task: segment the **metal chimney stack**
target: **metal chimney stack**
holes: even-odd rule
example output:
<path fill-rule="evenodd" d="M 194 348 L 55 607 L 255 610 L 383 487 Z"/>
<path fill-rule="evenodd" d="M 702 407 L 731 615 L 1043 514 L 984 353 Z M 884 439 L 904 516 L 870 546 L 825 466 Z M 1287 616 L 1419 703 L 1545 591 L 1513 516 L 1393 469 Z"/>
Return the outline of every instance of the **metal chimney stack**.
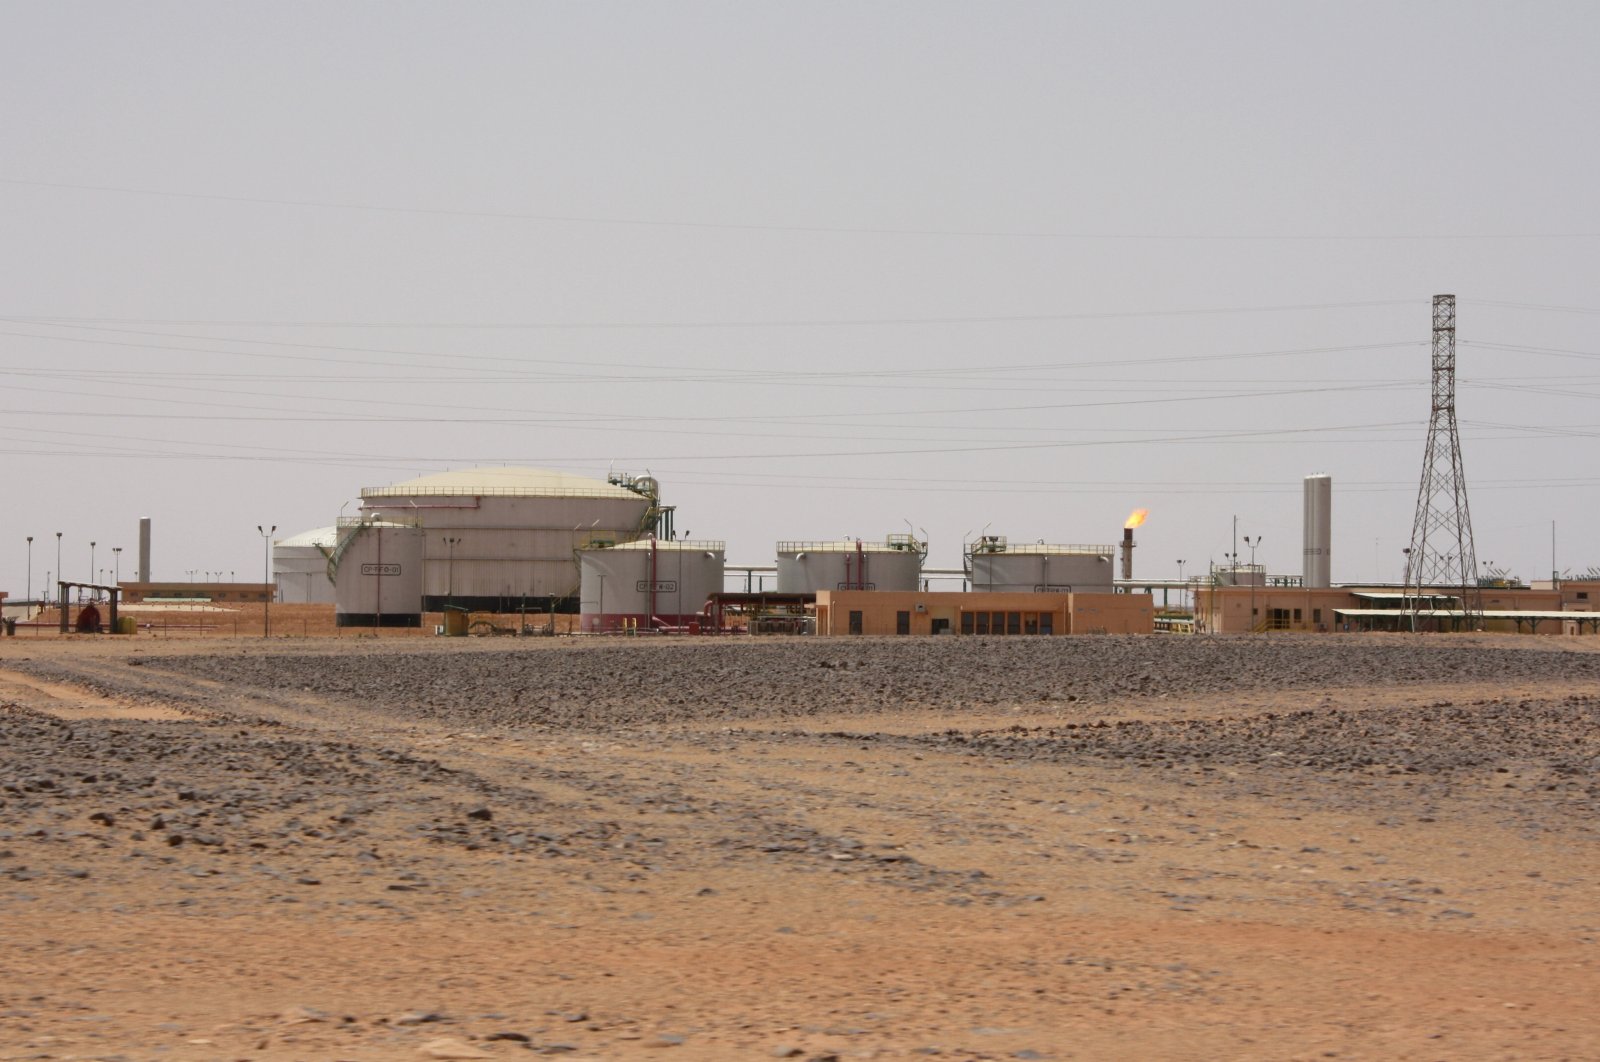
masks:
<path fill-rule="evenodd" d="M 1303 586 L 1313 589 L 1323 589 L 1331 587 L 1331 477 L 1324 474 L 1313 474 L 1304 478 L 1303 565 Z"/>
<path fill-rule="evenodd" d="M 1134 529 L 1126 526 L 1123 531 L 1123 538 L 1121 546 L 1122 568 L 1121 577 L 1125 580 L 1131 580 L 1133 576 L 1132 556 L 1135 545 L 1134 538 Z"/>
<path fill-rule="evenodd" d="M 149 583 L 151 579 L 151 518 L 140 518 L 139 525 L 138 582 Z"/>

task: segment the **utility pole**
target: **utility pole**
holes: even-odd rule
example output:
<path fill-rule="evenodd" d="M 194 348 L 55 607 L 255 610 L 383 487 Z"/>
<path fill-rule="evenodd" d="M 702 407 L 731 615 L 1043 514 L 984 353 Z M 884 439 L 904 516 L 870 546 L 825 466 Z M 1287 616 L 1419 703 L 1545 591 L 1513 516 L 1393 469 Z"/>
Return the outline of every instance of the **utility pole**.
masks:
<path fill-rule="evenodd" d="M 31 585 L 31 545 L 34 539 L 33 535 L 26 536 L 27 548 L 27 598 L 29 602 L 28 612 L 31 617 L 32 600 Z"/>
<path fill-rule="evenodd" d="M 273 594 L 270 575 L 270 552 L 271 536 L 276 530 L 276 524 L 265 529 L 259 524 L 257 528 L 263 539 L 263 582 L 267 588 L 264 600 L 264 621 L 263 638 L 270 638 L 270 605 Z"/>
<path fill-rule="evenodd" d="M 1414 632 L 1422 628 L 1420 612 L 1430 607 L 1429 588 L 1460 586 L 1463 628 L 1473 631 L 1481 626 L 1482 605 L 1456 412 L 1456 303 L 1454 295 L 1436 295 L 1433 300 L 1431 412 L 1408 560 L 1403 603 Z"/>
<path fill-rule="evenodd" d="M 454 549 L 461 541 L 460 536 L 448 536 L 443 539 L 447 546 L 448 553 L 447 568 L 447 592 L 446 611 L 450 611 L 453 606 L 453 557 Z M 446 623 L 448 633 L 448 617 Z"/>
<path fill-rule="evenodd" d="M 1248 571 L 1250 586 L 1249 627 L 1252 634 L 1257 629 L 1257 607 L 1256 603 L 1257 575 L 1255 559 L 1256 548 L 1261 540 L 1261 535 L 1256 535 L 1254 541 L 1248 534 L 1243 537 L 1244 544 L 1250 551 L 1250 559 Z"/>

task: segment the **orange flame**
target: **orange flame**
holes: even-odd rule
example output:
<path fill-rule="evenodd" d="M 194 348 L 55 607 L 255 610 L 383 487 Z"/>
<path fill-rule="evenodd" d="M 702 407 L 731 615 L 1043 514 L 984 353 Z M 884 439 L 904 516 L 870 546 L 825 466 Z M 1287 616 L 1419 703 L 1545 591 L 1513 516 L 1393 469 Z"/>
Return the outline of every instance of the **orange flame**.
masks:
<path fill-rule="evenodd" d="M 1124 525 L 1126 529 L 1133 529 L 1142 526 L 1148 515 L 1149 509 L 1136 509 L 1130 515 Z"/>

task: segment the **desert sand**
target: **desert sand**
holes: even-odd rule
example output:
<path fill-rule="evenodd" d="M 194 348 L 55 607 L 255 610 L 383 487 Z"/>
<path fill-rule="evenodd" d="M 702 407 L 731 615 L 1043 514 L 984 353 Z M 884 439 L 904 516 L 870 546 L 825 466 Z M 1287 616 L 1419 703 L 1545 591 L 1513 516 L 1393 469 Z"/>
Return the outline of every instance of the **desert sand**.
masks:
<path fill-rule="evenodd" d="M 286 615 L 279 636 L 20 637 L 0 641 L 0 1059 L 733 1059 L 1600 1058 L 1600 639 L 1382 636 L 961 639 L 298 638 Z"/>

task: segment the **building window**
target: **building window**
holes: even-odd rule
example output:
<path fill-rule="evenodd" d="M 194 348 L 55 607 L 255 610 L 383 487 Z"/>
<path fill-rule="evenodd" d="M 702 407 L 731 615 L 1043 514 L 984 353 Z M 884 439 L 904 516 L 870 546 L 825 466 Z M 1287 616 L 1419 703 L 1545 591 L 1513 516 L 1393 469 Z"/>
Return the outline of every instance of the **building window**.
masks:
<path fill-rule="evenodd" d="M 991 633 L 997 635 L 1001 635 L 1005 633 L 1005 613 L 1001 612 L 996 612 L 992 614 L 991 625 Z"/>
<path fill-rule="evenodd" d="M 897 611 L 896 616 L 896 635 L 909 635 L 911 627 L 911 613 L 908 611 Z"/>
<path fill-rule="evenodd" d="M 976 633 L 980 635 L 988 635 L 990 630 L 989 619 L 989 613 L 985 612 L 975 613 L 976 627 Z"/>
<path fill-rule="evenodd" d="M 1038 614 L 1034 613 L 1026 613 L 1024 619 L 1024 632 L 1028 635 L 1036 635 L 1039 633 L 1038 620 Z"/>
<path fill-rule="evenodd" d="M 1578 591 L 1576 594 L 1576 598 L 1579 600 L 1587 600 L 1589 596 L 1588 591 Z"/>
<path fill-rule="evenodd" d="M 849 631 L 850 635 L 861 635 L 863 632 L 863 614 L 861 610 L 851 610 L 848 617 Z"/>
<path fill-rule="evenodd" d="M 1320 608 L 1312 610 L 1312 618 L 1314 623 L 1320 624 L 1322 620 L 1322 610 Z"/>
<path fill-rule="evenodd" d="M 961 626 L 960 629 L 962 635 L 972 635 L 974 632 L 974 614 L 969 612 L 962 612 L 960 619 Z"/>
<path fill-rule="evenodd" d="M 1021 612 L 1011 612 L 1007 614 L 1007 620 L 1006 633 L 1010 635 L 1017 635 L 1021 634 Z"/>
<path fill-rule="evenodd" d="M 1053 635 L 1053 613 L 1045 612 L 1039 614 L 1039 633 L 1042 635 Z"/>
<path fill-rule="evenodd" d="M 1295 623 L 1300 623 L 1302 620 L 1302 610 L 1298 608 L 1293 610 L 1293 619 Z"/>

